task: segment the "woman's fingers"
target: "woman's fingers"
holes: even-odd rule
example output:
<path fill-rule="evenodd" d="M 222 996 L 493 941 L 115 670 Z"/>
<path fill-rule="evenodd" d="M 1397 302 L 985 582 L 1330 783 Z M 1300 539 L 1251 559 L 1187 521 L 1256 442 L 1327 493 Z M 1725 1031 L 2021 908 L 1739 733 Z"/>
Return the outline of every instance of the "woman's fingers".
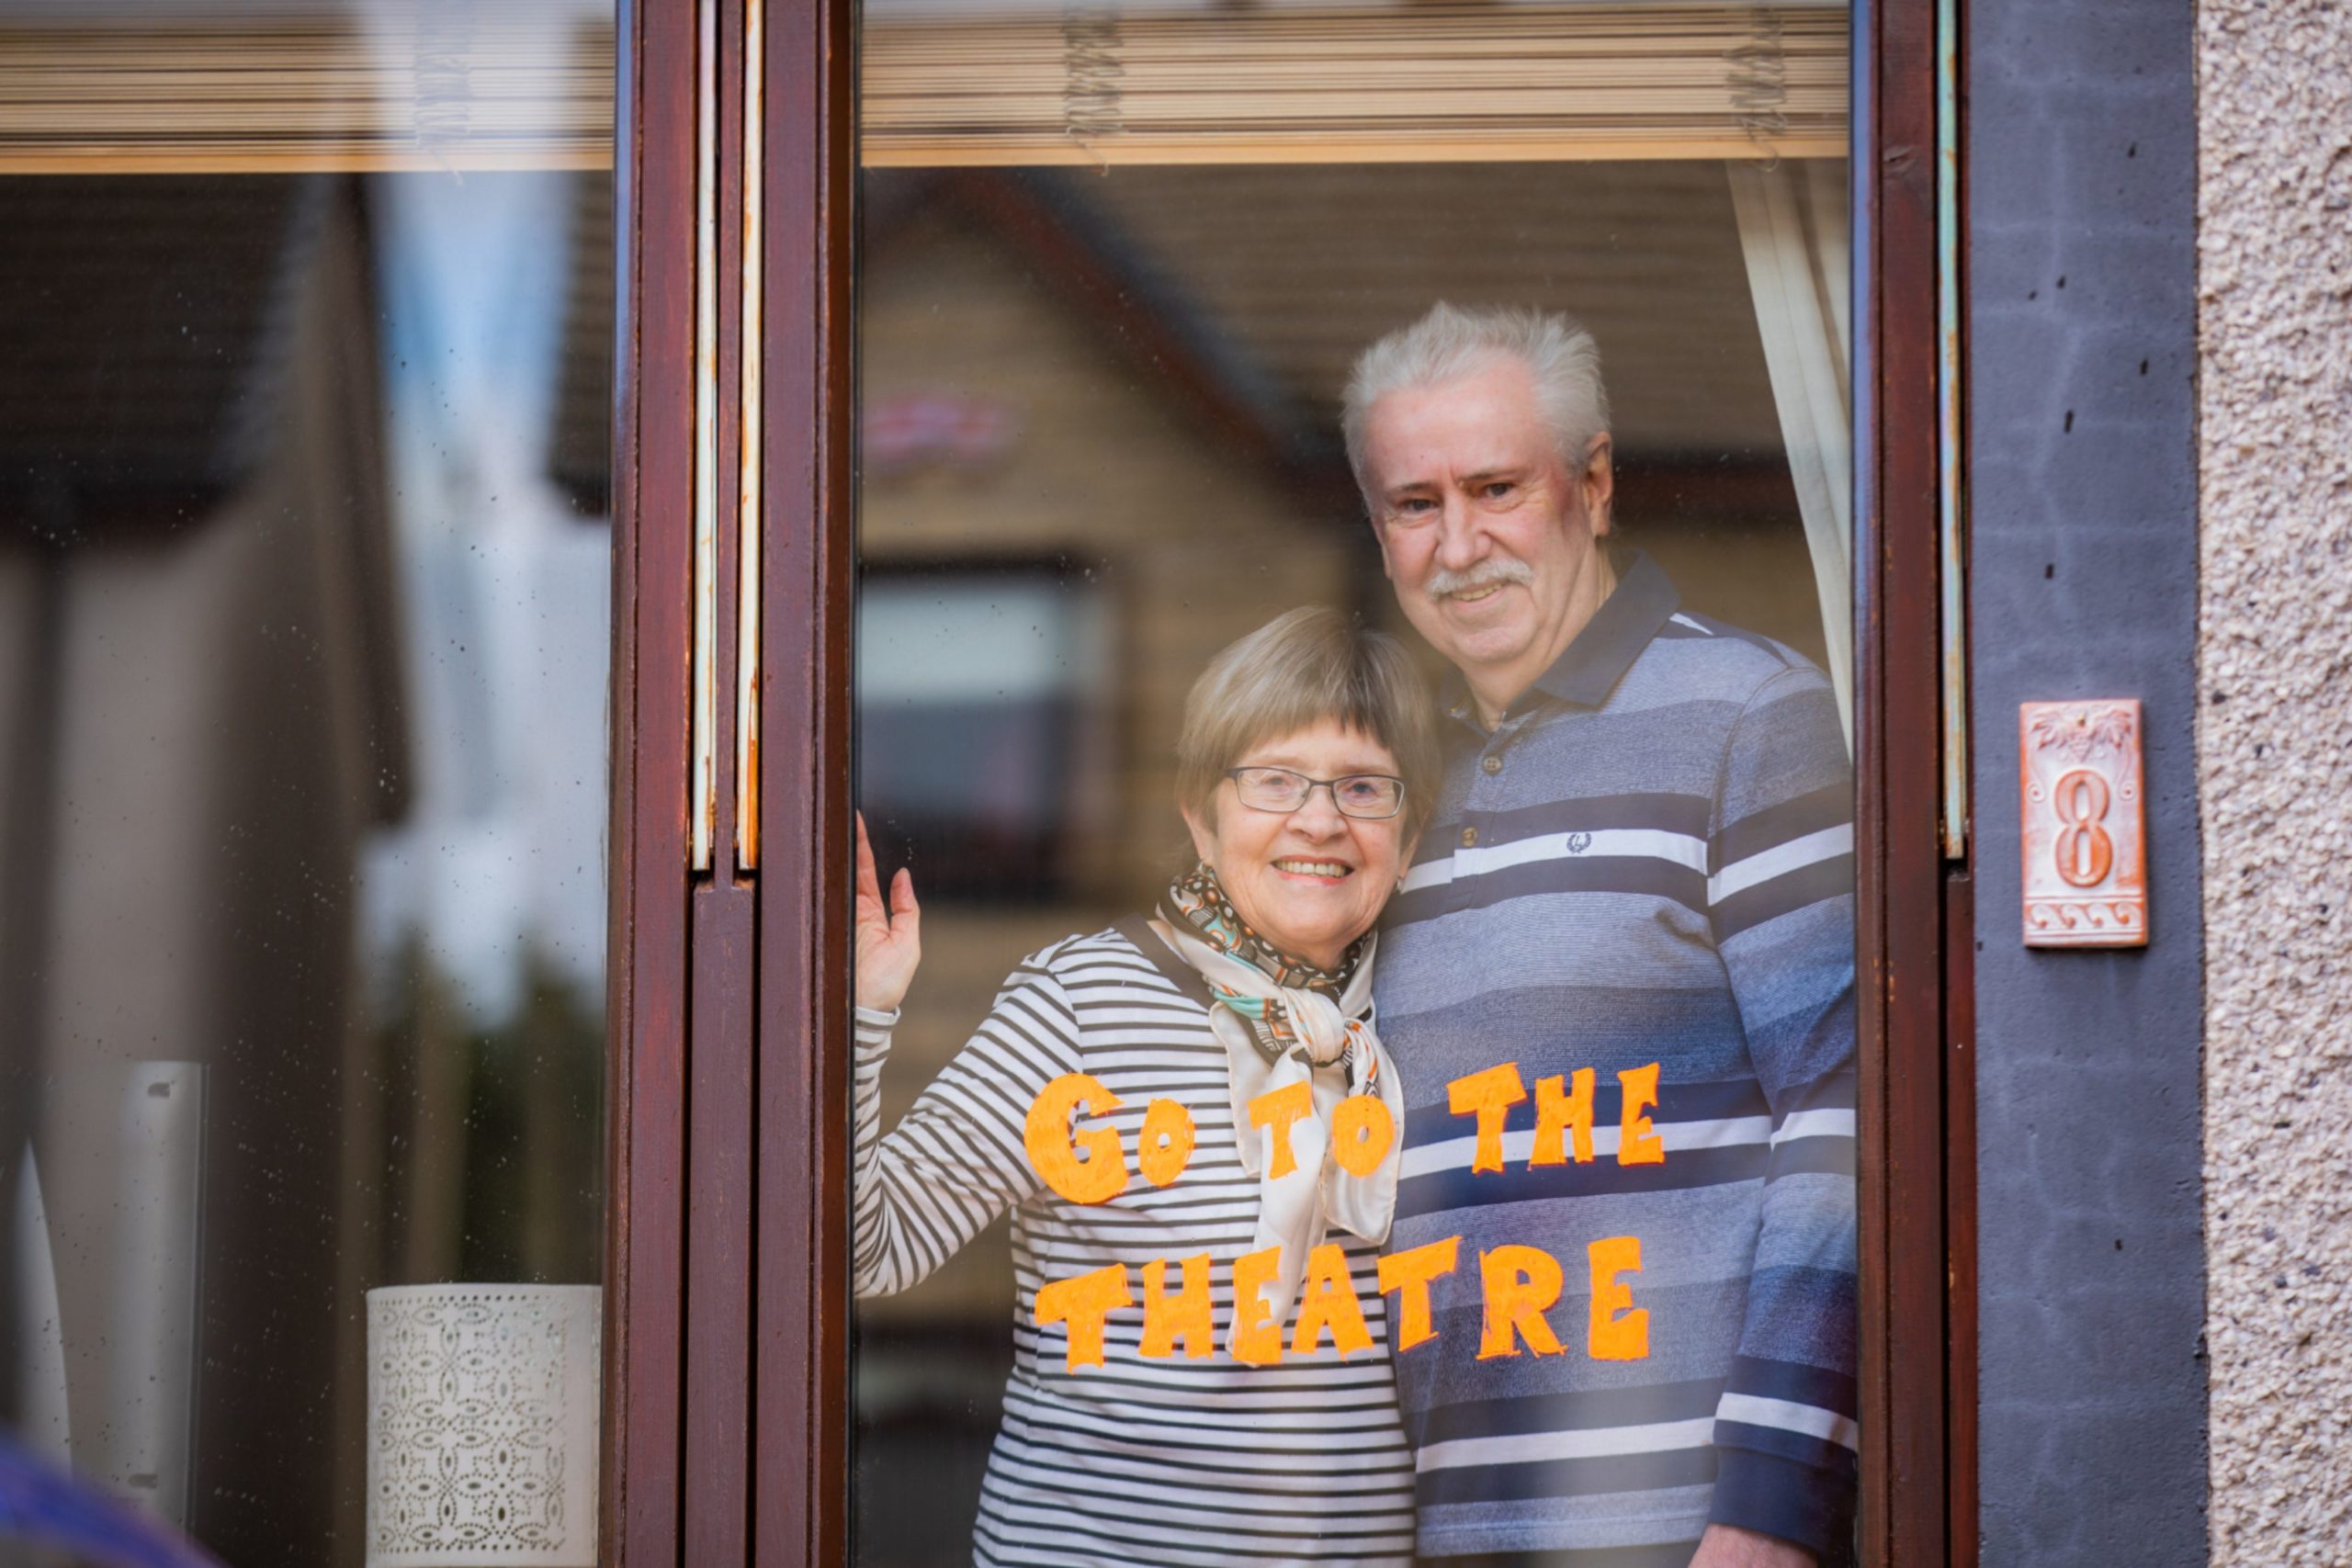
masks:
<path fill-rule="evenodd" d="M 887 908 L 879 884 L 877 865 L 861 813 L 856 815 L 855 895 L 857 925 L 870 934 L 863 940 L 888 945 L 905 943 L 911 949 L 918 941 L 920 908 L 910 871 L 901 866 L 892 876 Z"/>
<path fill-rule="evenodd" d="M 855 813 L 854 888 L 859 900 L 872 899 L 878 903 L 880 896 L 878 885 L 876 864 L 862 814 Z"/>
<path fill-rule="evenodd" d="M 891 888 L 891 914 L 894 938 L 904 942 L 910 953 L 920 953 L 920 907 L 915 895 L 910 872 L 902 866 L 895 873 Z"/>
<path fill-rule="evenodd" d="M 898 1009 L 920 961 L 920 909 L 910 872 L 902 867 L 893 874 L 887 908 L 877 886 L 875 861 L 860 818 L 858 837 L 855 993 L 859 1006 L 888 1012 Z"/>

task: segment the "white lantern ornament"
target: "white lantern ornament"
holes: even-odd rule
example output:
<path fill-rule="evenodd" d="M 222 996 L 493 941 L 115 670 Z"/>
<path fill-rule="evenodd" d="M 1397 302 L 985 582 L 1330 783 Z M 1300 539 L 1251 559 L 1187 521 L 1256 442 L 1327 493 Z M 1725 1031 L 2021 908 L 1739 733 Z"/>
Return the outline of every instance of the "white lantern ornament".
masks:
<path fill-rule="evenodd" d="M 601 1292 L 599 1287 L 458 1283 L 383 1288 L 368 1292 L 368 1445 L 366 1563 L 370 1568 L 591 1568 L 597 1562 Z"/>

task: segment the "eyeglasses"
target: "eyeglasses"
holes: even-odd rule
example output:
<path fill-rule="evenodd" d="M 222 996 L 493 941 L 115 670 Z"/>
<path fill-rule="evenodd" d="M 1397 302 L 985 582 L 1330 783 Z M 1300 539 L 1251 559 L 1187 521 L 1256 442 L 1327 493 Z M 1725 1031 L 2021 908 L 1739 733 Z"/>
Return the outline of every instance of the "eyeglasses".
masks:
<path fill-rule="evenodd" d="M 1303 808 L 1317 787 L 1329 789 L 1336 810 L 1353 818 L 1374 819 L 1392 818 L 1401 812 L 1406 797 L 1405 781 L 1393 776 L 1367 773 L 1348 775 L 1329 780 L 1313 778 L 1289 769 L 1269 766 L 1244 766 L 1227 770 L 1243 805 L 1256 810 L 1286 813 Z"/>

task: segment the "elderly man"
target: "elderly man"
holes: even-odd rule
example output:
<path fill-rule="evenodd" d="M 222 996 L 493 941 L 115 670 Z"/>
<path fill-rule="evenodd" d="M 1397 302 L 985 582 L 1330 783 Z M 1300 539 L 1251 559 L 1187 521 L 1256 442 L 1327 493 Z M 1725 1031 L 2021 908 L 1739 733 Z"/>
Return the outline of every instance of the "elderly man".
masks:
<path fill-rule="evenodd" d="M 1360 357 L 1343 415 L 1350 457 L 1405 615 L 1459 672 L 1446 701 L 1447 784 L 1383 935 L 1377 1005 L 1409 1100 L 1393 1252 L 1459 1239 L 1459 1266 L 1434 1289 L 1436 1337 L 1396 1355 L 1401 1403 L 1417 1452 L 1419 1543 L 1422 1557 L 1591 1568 L 1794 1568 L 1849 1557 L 1856 1468 L 1852 805 L 1849 765 L 1830 682 L 1784 646 L 1683 610 L 1663 570 L 1635 551 L 1611 552 L 1612 479 L 1607 405 L 1592 337 L 1566 317 L 1441 306 Z M 1496 1328 L 1481 1300 L 1515 1288 L 1549 1310 Z"/>

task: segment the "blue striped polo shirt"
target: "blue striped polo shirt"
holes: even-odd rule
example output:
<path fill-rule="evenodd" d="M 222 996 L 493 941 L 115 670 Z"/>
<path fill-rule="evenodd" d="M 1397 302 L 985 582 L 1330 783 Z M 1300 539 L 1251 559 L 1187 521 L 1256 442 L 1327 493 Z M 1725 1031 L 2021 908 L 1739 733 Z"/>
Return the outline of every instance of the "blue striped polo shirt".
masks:
<path fill-rule="evenodd" d="M 1443 795 L 1385 924 L 1376 973 L 1380 1029 L 1401 1069 L 1408 1109 L 1392 1253 L 1460 1236 L 1459 1266 L 1431 1288 L 1435 1337 L 1396 1356 L 1400 1399 L 1416 1457 L 1418 1536 L 1423 1556 L 1544 1551 L 1588 1568 L 1680 1563 L 1711 1520 L 1761 1530 L 1838 1562 L 1845 1555 L 1856 1476 L 1856 1251 L 1852 783 L 1833 689 L 1818 670 L 1781 645 L 1684 611 L 1660 568 L 1629 552 L 1616 589 L 1554 666 L 1487 732 L 1464 694 L 1449 696 Z M 1566 1282 L 1547 1314 L 1561 1351 L 1481 1358 L 1481 1254 L 1506 1245 L 1538 1247 L 1559 1261 Z M 1618 1277 L 1646 1320 L 1647 1355 L 1610 1360 L 1589 1355 L 1592 1241 L 1637 1237 L 1640 1269 Z M 1593 1160 L 1531 1166 L 1541 1079 L 1593 1069 Z M 1476 1121 L 1449 1108 L 1450 1081 L 1514 1063 L 1527 1097 L 1505 1111 L 1502 1170 L 1473 1171 Z M 1655 1163 L 1620 1163 L 1622 1079 L 1657 1063 Z"/>

